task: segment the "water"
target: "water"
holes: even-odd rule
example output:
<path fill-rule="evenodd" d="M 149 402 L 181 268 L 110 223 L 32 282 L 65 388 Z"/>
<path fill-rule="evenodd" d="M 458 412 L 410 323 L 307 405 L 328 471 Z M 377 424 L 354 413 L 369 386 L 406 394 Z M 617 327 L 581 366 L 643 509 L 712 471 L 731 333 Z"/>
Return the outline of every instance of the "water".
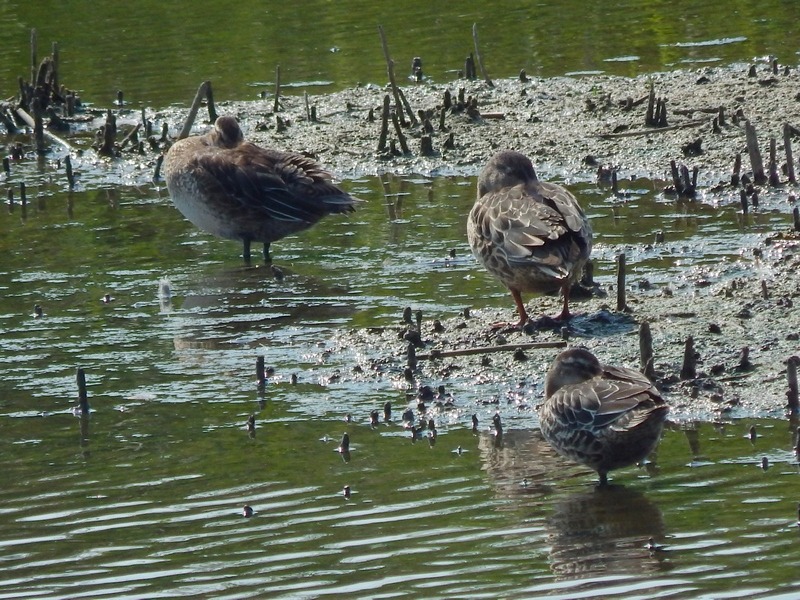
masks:
<path fill-rule="evenodd" d="M 412 57 L 421 56 L 426 74 L 436 82 L 451 81 L 473 48 L 472 25 L 477 24 L 486 68 L 492 77 L 513 77 L 523 68 L 532 76 L 554 76 L 566 73 L 599 72 L 629 76 L 671 68 L 692 68 L 777 55 L 783 63 L 795 63 L 799 38 L 795 25 L 800 9 L 792 0 L 767 0 L 756 7 L 745 0 L 733 0 L 722 7 L 715 0 L 677 0 L 668 4 L 626 0 L 544 0 L 528 6 L 506 0 L 493 3 L 491 10 L 475 1 L 460 2 L 457 8 L 440 2 L 407 2 L 402 8 L 363 0 L 333 3 L 316 0 L 304 3 L 302 12 L 292 4 L 244 2 L 231 6 L 208 0 L 193 3 L 191 10 L 149 0 L 141 0 L 123 7 L 103 6 L 84 0 L 71 3 L 67 12 L 42 2 L 4 2 L 0 9 L 3 24 L 0 40 L 6 58 L 0 66 L 0 86 L 6 98 L 17 91 L 17 77 L 30 73 L 30 29 L 38 29 L 38 57 L 48 54 L 52 43 L 59 42 L 63 84 L 78 89 L 86 100 L 104 107 L 116 100 L 117 90 L 122 90 L 131 106 L 161 107 L 177 103 L 189 104 L 201 80 L 212 79 L 217 100 L 253 98 L 274 86 L 276 65 L 281 65 L 281 81 L 299 93 L 341 89 L 361 82 L 384 83 L 386 70 L 377 25 L 384 26 L 399 78 L 410 71 Z"/>
<path fill-rule="evenodd" d="M 283 279 L 264 266 L 242 267 L 237 245 L 199 233 L 172 208 L 162 185 L 148 183 L 149 166 L 85 168 L 76 192 L 49 178 L 51 164 L 18 165 L 7 185 L 28 181 L 28 207 L 0 210 L 0 452 L 5 482 L 0 489 L 0 598 L 315 597 L 794 597 L 800 592 L 792 561 L 797 540 L 798 463 L 793 452 L 795 423 L 765 419 L 677 425 L 667 431 L 652 465 L 615 472 L 611 490 L 595 490 L 594 475 L 555 456 L 541 440 L 534 405 L 541 400 L 541 370 L 553 353 L 535 356 L 530 382 L 474 381 L 457 373 L 441 377 L 454 398 L 454 409 L 435 412 L 439 435 L 433 447 L 424 438 L 412 444 L 398 417 L 408 403 L 407 385 L 391 372 L 356 377 L 351 370 L 391 350 L 362 356 L 341 331 L 395 325 L 405 305 L 445 319 L 467 306 L 511 309 L 508 294 L 468 257 L 464 220 L 474 195 L 475 178 L 362 178 L 341 185 L 369 201 L 351 218 L 329 218 L 308 232 L 276 243 L 272 252 Z M 328 90 L 385 77 L 375 24 L 382 21 L 396 56 L 422 54 L 432 79 L 448 79 L 471 48 L 470 27 L 479 22 L 482 44 L 495 77 L 514 75 L 521 67 L 538 76 L 592 70 L 623 74 L 790 52 L 794 5 L 729 3 L 725 20 L 711 3 L 672 3 L 668 20 L 660 7 L 580 3 L 522 9 L 510 6 L 487 14 L 467 3 L 451 16 L 429 3 L 382 15 L 378 4 L 320 4 L 321 19 L 285 20 L 279 8 L 243 2 L 222 12 L 212 2 L 180 15 L 151 2 L 99 11 L 77 2 L 65 17 L 38 3 L 4 3 L 0 44 L 9 51 L 0 78 L 13 92 L 17 75 L 26 72 L 28 29 L 37 26 L 41 42 L 59 40 L 66 71 L 85 97 L 104 107 L 121 88 L 132 103 L 155 107 L 187 102 L 200 80 L 211 76 L 220 97 L 254 97 L 279 61 L 288 81 L 327 82 Z M 747 250 L 766 232 L 787 227 L 790 217 L 782 193 L 762 195 L 762 210 L 743 221 L 733 197 L 686 204 L 660 196 L 658 182 L 634 181 L 623 199 L 589 183 L 569 184 L 587 209 L 597 234 L 597 280 L 611 283 L 616 253 L 626 248 L 633 280 L 645 277 L 655 285 L 699 276 L 721 280 L 754 267 Z M 76 418 L 76 366 L 86 370 L 92 414 Z M 262 394 L 254 383 L 254 362 L 259 354 L 276 370 Z M 390 401 L 395 421 L 371 429 L 368 415 Z M 498 409 L 507 428 L 500 441 L 488 429 Z M 345 430 L 353 441 L 349 458 L 335 451 Z M 658 229 L 671 243 L 648 248 Z M 471 414 L 480 418 L 479 433 L 470 431 Z M 256 511 L 252 519 L 241 516 L 245 503 Z M 210 24 L 219 24 L 224 34 L 209 36 Z M 255 436 L 244 424 L 255 413 Z M 45 316 L 33 318 L 33 304 L 41 305 Z M 171 297 L 158 296 L 168 279 Z"/>

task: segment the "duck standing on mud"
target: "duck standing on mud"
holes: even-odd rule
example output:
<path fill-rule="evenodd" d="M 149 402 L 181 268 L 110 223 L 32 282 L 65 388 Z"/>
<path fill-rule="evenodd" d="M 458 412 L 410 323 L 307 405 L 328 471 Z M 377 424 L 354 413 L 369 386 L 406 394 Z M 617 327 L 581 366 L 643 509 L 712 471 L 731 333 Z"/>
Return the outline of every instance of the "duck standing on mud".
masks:
<path fill-rule="evenodd" d="M 586 465 L 599 473 L 601 487 L 606 485 L 608 471 L 643 461 L 658 444 L 669 408 L 656 388 L 643 374 L 631 369 L 601 364 L 591 352 L 582 348 L 573 348 L 559 354 L 548 371 L 545 382 L 545 401 L 539 408 L 540 425 L 543 436 L 558 453 L 574 461 Z"/>
<path fill-rule="evenodd" d="M 502 151 L 492 157 L 479 175 L 477 199 L 469 215 L 467 226 L 468 240 L 475 256 L 491 274 L 498 278 L 509 290 L 515 302 L 519 316 L 518 328 L 526 323 L 528 315 L 521 297 L 522 292 L 546 293 L 561 290 L 564 298 L 563 308 L 557 319 L 564 320 L 569 319 L 569 293 L 572 283 L 579 278 L 591 252 L 592 231 L 587 218 L 574 196 L 558 184 L 539 181 L 531 161 L 523 154 L 513 151 Z"/>
<path fill-rule="evenodd" d="M 332 183 L 332 176 L 313 160 L 302 155 L 263 148 L 245 141 L 238 123 L 232 116 L 220 116 L 209 133 L 178 140 L 167 152 L 164 163 L 166 183 L 173 202 L 180 212 L 197 227 L 219 237 L 243 242 L 243 258 L 249 263 L 251 242 L 264 243 L 264 261 L 270 261 L 269 247 L 271 243 L 291 234 L 309 228 L 327 214 L 352 212 L 357 200 Z"/>

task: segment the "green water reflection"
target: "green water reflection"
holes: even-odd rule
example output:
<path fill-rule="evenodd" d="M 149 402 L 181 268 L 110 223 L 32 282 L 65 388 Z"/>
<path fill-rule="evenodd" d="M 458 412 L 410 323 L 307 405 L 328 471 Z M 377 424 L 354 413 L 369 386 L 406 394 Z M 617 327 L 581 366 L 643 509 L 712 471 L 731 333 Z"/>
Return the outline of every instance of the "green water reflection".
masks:
<path fill-rule="evenodd" d="M 188 103 L 201 80 L 212 79 L 219 100 L 255 98 L 260 91 L 272 90 L 276 64 L 281 66 L 283 83 L 301 86 L 298 91 L 317 81 L 332 90 L 368 82 L 382 84 L 386 78 L 377 25 L 385 27 L 399 75 L 405 76 L 415 55 L 423 58 L 426 75 L 439 82 L 452 80 L 473 48 L 471 33 L 473 22 L 478 24 L 482 50 L 490 77 L 512 77 L 525 68 L 529 75 L 549 77 L 574 72 L 601 72 L 622 75 L 750 60 L 772 54 L 791 65 L 800 41 L 796 23 L 800 10 L 796 3 L 784 0 L 769 0 L 756 4 L 743 0 L 732 0 L 723 6 L 713 0 L 646 1 L 642 0 L 547 0 L 526 5 L 508 1 L 485 3 L 406 2 L 400 7 L 387 3 L 364 1 L 333 2 L 314 0 L 300 5 L 246 1 L 228 4 L 205 0 L 190 5 L 147 1 L 99 4 L 86 1 L 70 2 L 68 10 L 48 2 L 4 2 L 0 7 L 0 43 L 6 59 L 0 67 L 0 86 L 8 97 L 17 89 L 17 77 L 30 73 L 29 29 L 38 29 L 39 57 L 49 53 L 51 42 L 59 42 L 64 83 L 80 90 L 85 100 L 104 106 L 113 102 L 119 89 L 134 106 L 159 107 L 175 103 Z"/>
<path fill-rule="evenodd" d="M 614 474 L 619 488 L 603 495 L 593 489 L 593 475 L 556 457 L 538 438 L 536 369 L 552 356 L 535 356 L 524 406 L 484 403 L 515 385 L 506 381 L 500 391 L 471 381 L 447 382 L 457 408 L 436 414 L 440 434 L 433 446 L 424 438 L 413 444 L 396 419 L 408 403 L 406 386 L 389 377 L 357 382 L 347 376 L 359 357 L 340 347 L 340 330 L 394 324 L 409 303 L 431 316 L 450 317 L 466 306 L 510 309 L 508 294 L 470 259 L 463 227 L 475 188 L 474 178 L 366 178 L 341 184 L 369 201 L 350 219 L 328 218 L 311 230 L 275 244 L 274 257 L 286 276 L 280 281 L 266 267 L 243 268 L 238 245 L 199 233 L 172 208 L 162 187 L 100 165 L 69 194 L 45 163 L 15 170 L 8 186 L 27 180 L 29 205 L 0 211 L 0 445 L 4 478 L 0 491 L 0 598 L 271 597 L 573 597 L 582 594 L 628 597 L 709 597 L 800 593 L 790 562 L 796 544 L 798 485 L 793 424 L 770 420 L 677 426 L 666 433 L 653 466 Z M 249 98 L 270 87 L 278 63 L 286 83 L 330 82 L 326 90 L 385 79 L 376 26 L 384 25 L 398 66 L 421 54 L 429 78 L 450 81 L 471 48 L 470 26 L 478 22 L 487 66 L 494 77 L 592 71 L 625 74 L 754 58 L 772 52 L 791 63 L 797 43 L 796 4 L 773 0 L 759 4 L 705 2 L 539 2 L 536 6 L 421 3 L 312 2 L 299 5 L 198 2 L 189 5 L 2 2 L 0 85 L 10 97 L 29 68 L 28 30 L 38 28 L 41 56 L 59 41 L 66 84 L 80 89 L 85 99 L 106 107 L 120 88 L 135 107 L 186 103 L 201 79 L 212 78 L 219 99 Z M 625 182 L 625 198 L 589 184 L 570 185 L 586 206 L 597 235 L 596 276 L 605 285 L 613 279 L 615 255 L 625 248 L 633 277 L 663 286 L 696 270 L 731 275 L 754 268 L 747 250 L 764 232 L 784 228 L 790 219 L 784 198 L 764 194 L 761 212 L 742 220 L 733 197 L 715 204 L 675 202 L 656 193 L 654 182 Z M 92 413 L 89 419 L 74 417 L 76 366 L 86 368 Z M 263 395 L 255 389 L 253 363 L 258 354 L 277 370 Z M 367 415 L 391 401 L 396 421 L 370 429 Z M 501 442 L 486 427 L 498 409 L 508 426 Z M 334 450 L 346 430 L 353 440 L 349 461 Z M 669 243 L 649 246 L 656 230 L 663 230 Z M 158 286 L 166 277 L 173 295 L 160 299 Z M 249 436 L 244 423 L 255 413 L 256 435 Z M 251 520 L 240 516 L 245 502 L 257 511 Z M 471 432 L 471 414 L 479 416 L 480 433 Z M 33 318 L 34 303 L 43 306 L 44 318 Z M 753 424 L 759 433 L 753 442 L 745 435 Z"/>

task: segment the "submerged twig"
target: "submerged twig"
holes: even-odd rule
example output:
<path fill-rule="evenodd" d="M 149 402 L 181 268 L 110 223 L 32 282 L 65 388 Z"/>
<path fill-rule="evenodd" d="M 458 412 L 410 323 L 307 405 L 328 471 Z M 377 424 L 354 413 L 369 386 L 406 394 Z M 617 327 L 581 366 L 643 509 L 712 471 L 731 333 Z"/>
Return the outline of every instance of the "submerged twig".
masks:
<path fill-rule="evenodd" d="M 445 351 L 432 350 L 429 354 L 421 354 L 416 356 L 416 360 L 433 360 L 441 358 L 474 355 L 501 352 L 531 349 L 561 348 L 566 346 L 566 342 L 562 341 L 552 341 L 550 342 L 534 342 L 518 344 L 507 344 L 492 346 L 488 346 Z"/>

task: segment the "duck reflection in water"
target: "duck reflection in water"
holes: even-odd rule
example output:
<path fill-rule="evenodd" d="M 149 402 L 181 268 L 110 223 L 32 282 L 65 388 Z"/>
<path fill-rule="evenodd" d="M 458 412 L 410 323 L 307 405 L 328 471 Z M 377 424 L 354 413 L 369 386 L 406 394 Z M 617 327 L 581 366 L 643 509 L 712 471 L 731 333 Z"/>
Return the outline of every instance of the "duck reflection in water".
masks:
<path fill-rule="evenodd" d="M 563 459 L 555 453 L 538 430 L 505 429 L 503 447 L 497 447 L 490 431 L 480 435 L 479 444 L 483 466 L 498 496 L 514 499 L 515 506 L 525 511 L 527 518 L 535 522 L 541 522 L 546 533 L 552 572 L 560 579 L 571 579 L 604 574 L 625 573 L 639 574 L 669 569 L 668 552 L 653 551 L 651 543 L 662 543 L 667 533 L 661 510 L 640 491 L 622 485 L 592 486 L 579 485 L 578 491 L 563 490 L 575 484 L 569 481 L 577 476 L 576 470 L 566 468 Z"/>
<path fill-rule="evenodd" d="M 667 570 L 670 564 L 665 562 L 666 554 L 652 550 L 653 541 L 662 541 L 665 536 L 665 526 L 661 510 L 642 493 L 625 486 L 615 485 L 584 490 L 553 501 L 552 510 L 546 520 L 546 527 L 549 532 L 551 569 L 558 578 L 568 579 L 604 573 L 641 573 Z"/>

